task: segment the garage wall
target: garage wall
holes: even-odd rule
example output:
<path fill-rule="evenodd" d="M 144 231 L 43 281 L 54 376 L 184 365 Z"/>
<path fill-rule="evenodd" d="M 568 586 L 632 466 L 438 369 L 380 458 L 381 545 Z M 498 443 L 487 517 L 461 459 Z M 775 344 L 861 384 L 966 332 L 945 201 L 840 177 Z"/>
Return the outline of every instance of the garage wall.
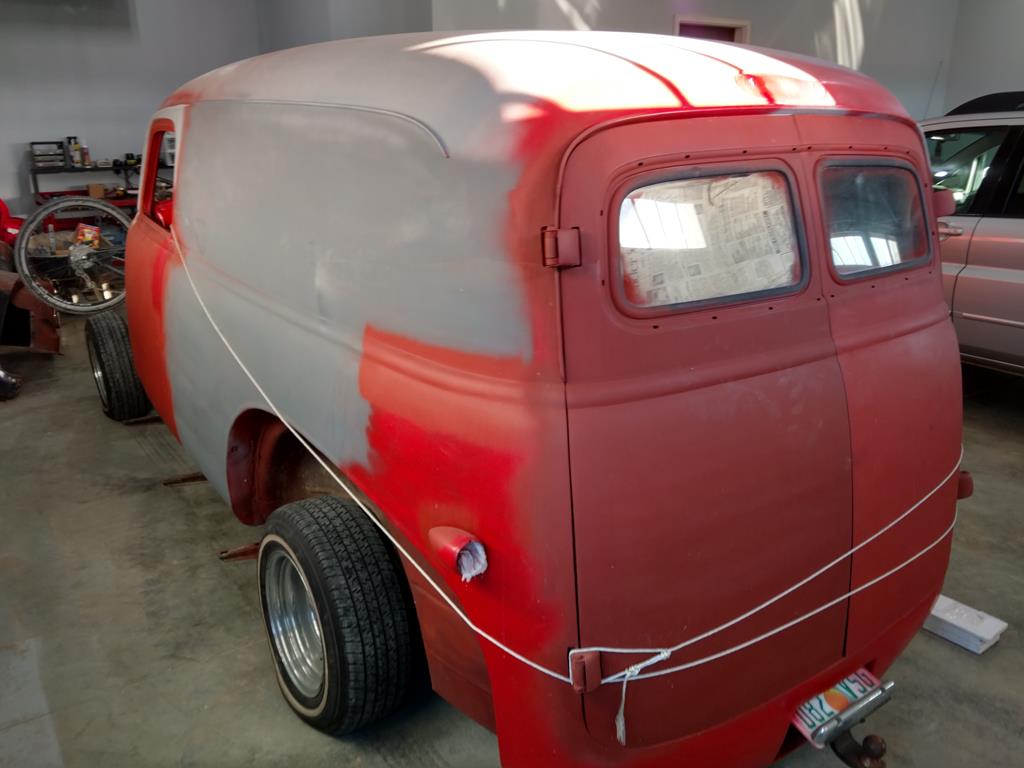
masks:
<path fill-rule="evenodd" d="M 148 120 L 165 96 L 182 83 L 206 71 L 259 52 L 259 32 L 252 0 L 0 0 L 0 195 L 17 213 L 32 210 L 27 175 L 27 142 L 34 140 L 57 140 L 73 134 L 88 144 L 94 160 L 141 150 Z M 63 176 L 43 178 L 43 188 L 60 188 L 91 180 L 113 180 L 109 174 Z"/>
<path fill-rule="evenodd" d="M 548 28 L 613 29 L 672 34 L 675 14 L 745 19 L 751 22 L 751 43 L 821 57 L 861 70 L 888 86 L 916 119 L 941 112 L 945 102 L 945 83 L 959 0 L 729 0 L 434 0 L 434 29 Z M 978 4 L 971 0 L 964 7 Z"/>
<path fill-rule="evenodd" d="M 952 47 L 951 68 L 945 101 L 946 108 L 950 109 L 972 98 L 993 92 L 1024 90 L 1024 47 L 1021 43 L 1021 34 L 1024 29 L 1024 3 L 1020 0 L 962 0 L 956 20 L 956 37 Z"/>
<path fill-rule="evenodd" d="M 260 45 L 263 52 L 334 39 L 383 34 L 430 30 L 432 14 L 431 0 L 298 0 L 257 0 L 260 21 Z"/>
<path fill-rule="evenodd" d="M 1024 1 L 1007 0 L 173 0 L 0 0 L 0 195 L 19 213 L 31 209 L 26 170 L 27 141 L 57 139 L 73 133 L 86 141 L 96 159 L 139 150 L 148 119 L 164 96 L 178 85 L 217 66 L 266 51 L 334 38 L 431 29 L 555 28 L 612 29 L 672 33 L 675 13 L 746 19 L 752 23 L 752 43 L 823 57 L 859 69 L 888 85 L 916 118 L 932 115 L 985 92 L 1023 88 L 1024 50 L 1017 39 L 1024 26 Z M 51 179 L 54 188 L 91 180 L 84 175 Z"/>

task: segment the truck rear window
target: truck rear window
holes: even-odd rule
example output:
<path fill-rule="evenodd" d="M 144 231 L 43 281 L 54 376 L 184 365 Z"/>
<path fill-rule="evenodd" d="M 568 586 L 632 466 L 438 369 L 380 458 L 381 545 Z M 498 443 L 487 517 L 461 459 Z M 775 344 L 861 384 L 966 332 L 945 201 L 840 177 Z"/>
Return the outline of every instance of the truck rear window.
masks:
<path fill-rule="evenodd" d="M 895 269 L 926 259 L 928 255 L 928 242 L 920 190 L 917 180 L 910 170 L 891 166 L 845 166 L 829 166 L 823 173 L 822 184 L 830 241 L 832 262 L 838 275 L 842 277 Z"/>
<path fill-rule="evenodd" d="M 787 290 L 799 284 L 802 278 L 801 260 L 787 178 L 776 170 L 673 180 L 636 188 L 623 199 L 619 214 L 619 266 L 624 296 L 630 304 L 641 309 L 710 302 Z"/>

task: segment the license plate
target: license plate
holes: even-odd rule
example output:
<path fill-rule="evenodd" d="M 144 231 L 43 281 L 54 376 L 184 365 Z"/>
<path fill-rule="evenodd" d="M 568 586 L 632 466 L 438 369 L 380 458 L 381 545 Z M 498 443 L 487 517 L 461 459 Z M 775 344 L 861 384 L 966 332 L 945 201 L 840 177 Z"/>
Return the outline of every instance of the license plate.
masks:
<path fill-rule="evenodd" d="M 798 707 L 791 721 L 808 741 L 818 748 L 823 746 L 815 741 L 812 735 L 820 726 L 831 720 L 880 686 L 880 681 L 866 669 L 862 668 L 855 673 L 845 678 L 829 689 L 813 697 Z"/>

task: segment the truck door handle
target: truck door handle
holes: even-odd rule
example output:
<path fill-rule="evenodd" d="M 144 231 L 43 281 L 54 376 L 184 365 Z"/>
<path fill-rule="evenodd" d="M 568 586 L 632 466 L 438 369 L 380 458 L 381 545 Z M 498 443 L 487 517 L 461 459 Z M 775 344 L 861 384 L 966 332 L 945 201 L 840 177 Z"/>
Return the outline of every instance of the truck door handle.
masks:
<path fill-rule="evenodd" d="M 945 223 L 940 221 L 938 224 L 938 233 L 940 241 L 952 236 L 961 236 L 964 231 L 962 227 Z"/>

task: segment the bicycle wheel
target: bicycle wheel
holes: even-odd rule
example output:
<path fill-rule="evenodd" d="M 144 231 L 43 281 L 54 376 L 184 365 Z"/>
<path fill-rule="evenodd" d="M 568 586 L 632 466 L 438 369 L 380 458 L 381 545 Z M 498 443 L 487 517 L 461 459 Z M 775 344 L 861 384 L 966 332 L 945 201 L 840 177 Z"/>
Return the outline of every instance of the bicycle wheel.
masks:
<path fill-rule="evenodd" d="M 44 205 L 25 221 L 15 244 L 15 265 L 28 289 L 46 303 L 62 312 L 85 315 L 104 311 L 116 306 L 124 300 L 125 243 L 131 220 L 121 209 L 101 200 L 84 197 L 62 197 Z"/>

